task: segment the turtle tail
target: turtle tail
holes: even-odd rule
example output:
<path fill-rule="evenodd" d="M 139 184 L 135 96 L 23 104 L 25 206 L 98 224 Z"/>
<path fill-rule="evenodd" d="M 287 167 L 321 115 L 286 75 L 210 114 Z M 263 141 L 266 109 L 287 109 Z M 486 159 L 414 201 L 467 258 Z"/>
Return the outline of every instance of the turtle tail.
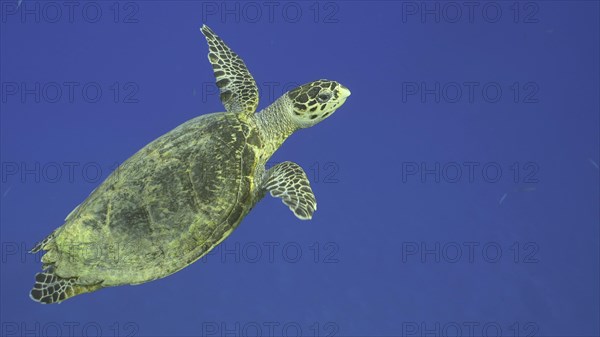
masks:
<path fill-rule="evenodd" d="M 35 274 L 35 283 L 33 288 L 30 293 L 31 299 L 42 304 L 46 304 L 59 303 L 74 296 L 85 293 L 94 291 L 102 287 L 100 284 L 90 285 L 83 285 L 78 282 L 78 278 L 63 278 L 57 275 L 51 270 Z"/>

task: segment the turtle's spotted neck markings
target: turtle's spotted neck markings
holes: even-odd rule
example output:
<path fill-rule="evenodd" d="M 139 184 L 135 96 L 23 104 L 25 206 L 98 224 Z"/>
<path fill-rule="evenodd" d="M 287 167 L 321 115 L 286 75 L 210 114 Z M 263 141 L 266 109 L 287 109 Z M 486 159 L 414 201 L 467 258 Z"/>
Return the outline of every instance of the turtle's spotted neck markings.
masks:
<path fill-rule="evenodd" d="M 349 90 L 335 81 L 323 80 L 318 80 L 296 88 L 283 95 L 272 104 L 254 115 L 260 133 L 263 137 L 267 159 L 273 154 L 292 133 L 301 128 L 306 128 L 314 125 L 330 116 L 338 107 L 342 105 L 350 94 Z"/>
<path fill-rule="evenodd" d="M 312 126 L 327 118 L 344 103 L 351 91 L 335 81 L 319 80 L 298 87 L 285 94 L 260 112 L 255 113 L 258 103 L 258 91 L 255 81 L 242 60 L 206 25 L 201 30 L 210 46 L 208 55 L 220 92 L 220 98 L 228 112 L 208 114 L 192 119 L 150 143 L 127 160 L 117 174 L 112 174 L 79 206 L 65 219 L 64 224 L 35 246 L 31 252 L 46 251 L 42 258 L 44 272 L 37 273 L 30 297 L 39 303 L 59 303 L 74 296 L 112 286 L 143 283 L 173 274 L 206 254 L 225 239 L 267 192 L 280 199 L 300 219 L 310 219 L 318 207 L 306 175 L 298 164 L 287 161 L 265 170 L 265 162 L 295 130 Z M 89 251 L 100 252 L 90 259 Z M 117 259 L 112 254 L 115 248 L 119 250 Z"/>

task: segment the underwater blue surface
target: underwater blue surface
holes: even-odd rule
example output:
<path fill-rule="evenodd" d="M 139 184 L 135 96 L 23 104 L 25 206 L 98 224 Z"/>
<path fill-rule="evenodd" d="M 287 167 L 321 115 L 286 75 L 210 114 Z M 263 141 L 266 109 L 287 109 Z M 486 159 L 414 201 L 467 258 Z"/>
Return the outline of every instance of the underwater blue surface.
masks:
<path fill-rule="evenodd" d="M 591 336 L 600 336 L 599 223 L 600 6 L 598 1 L 497 1 L 487 2 L 339 1 L 244 2 L 186 1 L 21 1 L 0 1 L 1 279 L 0 336 Z M 141 285 L 110 288 L 75 297 L 59 305 L 40 305 L 27 297 L 41 264 L 39 255 L 26 254 L 33 245 L 63 223 L 63 219 L 117 166 L 149 142 L 187 120 L 206 113 L 224 110 L 217 96 L 204 38 L 198 28 L 205 22 L 243 58 L 262 91 L 259 110 L 296 85 L 323 78 L 339 81 L 353 93 L 332 117 L 289 138 L 271 160 L 298 162 L 307 172 L 319 205 L 312 221 L 299 221 L 280 201 L 268 196 L 262 200 L 225 242 L 206 257 L 170 277 Z"/>

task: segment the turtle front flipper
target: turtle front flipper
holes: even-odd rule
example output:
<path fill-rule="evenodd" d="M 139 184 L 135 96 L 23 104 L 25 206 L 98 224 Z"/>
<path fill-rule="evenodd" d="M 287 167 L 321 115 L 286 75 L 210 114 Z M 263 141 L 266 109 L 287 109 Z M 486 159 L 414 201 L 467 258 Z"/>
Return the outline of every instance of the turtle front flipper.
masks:
<path fill-rule="evenodd" d="M 220 91 L 220 98 L 227 111 L 241 113 L 249 115 L 255 112 L 258 105 L 259 95 L 256 83 L 242 59 L 227 46 L 222 39 L 215 34 L 208 26 L 203 25 L 201 31 L 204 35 L 207 41 L 209 48 L 208 58 L 212 65 L 217 85 Z"/>
<path fill-rule="evenodd" d="M 287 161 L 276 165 L 267 171 L 264 189 L 269 191 L 273 197 L 280 197 L 283 203 L 288 206 L 293 213 L 300 219 L 305 220 L 311 219 L 314 212 L 317 208 L 317 204 L 307 176 L 301 167 L 297 164 L 292 162 Z"/>

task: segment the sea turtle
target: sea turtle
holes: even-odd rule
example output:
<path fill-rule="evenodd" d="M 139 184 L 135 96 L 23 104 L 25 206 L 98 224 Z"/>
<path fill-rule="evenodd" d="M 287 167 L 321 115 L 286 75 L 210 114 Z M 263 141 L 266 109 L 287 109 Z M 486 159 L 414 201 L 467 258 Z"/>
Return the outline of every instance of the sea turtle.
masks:
<path fill-rule="evenodd" d="M 42 272 L 35 275 L 35 284 L 30 293 L 31 299 L 43 303 L 58 303 L 74 296 L 107 287 L 129 284 L 140 284 L 173 274 L 205 255 L 229 235 L 267 191 L 273 196 L 281 198 L 297 217 L 304 220 L 310 219 L 317 207 L 307 176 L 298 164 L 286 160 L 266 170 L 265 165 L 271 156 L 294 131 L 312 126 L 327 118 L 344 103 L 351 91 L 336 81 L 318 80 L 288 91 L 269 106 L 257 113 L 258 91 L 256 84 L 241 58 L 235 53 L 207 26 L 203 25 L 200 29 L 209 44 L 208 59 L 212 65 L 221 100 L 227 111 L 203 115 L 189 120 L 145 146 L 126 161 L 66 217 L 64 224 L 32 248 L 32 253 L 44 250 Z"/>

